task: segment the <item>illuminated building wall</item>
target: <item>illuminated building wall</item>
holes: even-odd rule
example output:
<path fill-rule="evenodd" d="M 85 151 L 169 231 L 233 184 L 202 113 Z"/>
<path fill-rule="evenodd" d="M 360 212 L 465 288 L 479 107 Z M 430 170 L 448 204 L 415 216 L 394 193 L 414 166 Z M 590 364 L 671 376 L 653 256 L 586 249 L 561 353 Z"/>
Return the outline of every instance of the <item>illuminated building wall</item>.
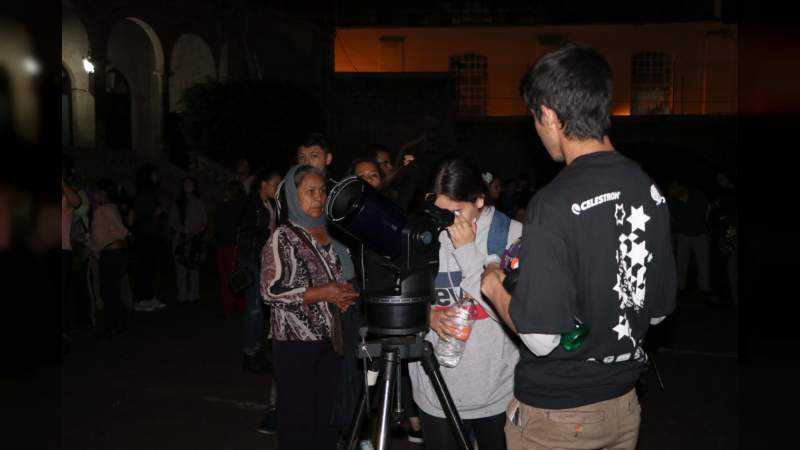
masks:
<path fill-rule="evenodd" d="M 337 28 L 334 48 L 336 72 L 448 72 L 451 56 L 471 54 L 485 56 L 488 68 L 486 116 L 517 116 L 525 114 L 525 107 L 517 92 L 518 83 L 527 66 L 539 57 L 565 40 L 580 42 L 593 46 L 608 58 L 614 71 L 614 97 L 612 110 L 615 115 L 670 113 L 675 114 L 734 114 L 738 112 L 737 85 L 737 27 L 716 22 L 633 25 L 529 26 L 521 27 L 503 26 L 423 27 L 404 28 L 344 27 Z M 633 91 L 633 62 L 635 54 L 667 54 L 672 64 L 669 89 L 655 88 L 647 82 L 638 84 L 636 96 Z M 654 93 L 668 93 L 665 101 L 652 107 Z M 646 99 L 648 104 L 632 105 L 632 98 Z M 387 64 L 387 54 L 392 56 L 391 64 Z"/>

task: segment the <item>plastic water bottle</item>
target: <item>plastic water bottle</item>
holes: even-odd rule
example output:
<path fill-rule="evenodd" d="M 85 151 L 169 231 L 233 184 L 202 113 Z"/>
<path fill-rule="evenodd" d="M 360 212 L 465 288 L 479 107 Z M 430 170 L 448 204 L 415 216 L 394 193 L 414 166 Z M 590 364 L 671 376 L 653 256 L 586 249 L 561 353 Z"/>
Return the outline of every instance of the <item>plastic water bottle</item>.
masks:
<path fill-rule="evenodd" d="M 475 304 L 474 300 L 471 299 L 451 305 L 450 309 L 456 312 L 456 316 L 449 319 L 455 328 L 455 333 L 451 336 L 448 332 L 448 339 L 444 340 L 440 337 L 437 342 L 435 348 L 437 359 L 440 365 L 451 368 L 457 366 L 462 356 L 474 322 L 474 318 L 472 315 L 473 307 Z"/>

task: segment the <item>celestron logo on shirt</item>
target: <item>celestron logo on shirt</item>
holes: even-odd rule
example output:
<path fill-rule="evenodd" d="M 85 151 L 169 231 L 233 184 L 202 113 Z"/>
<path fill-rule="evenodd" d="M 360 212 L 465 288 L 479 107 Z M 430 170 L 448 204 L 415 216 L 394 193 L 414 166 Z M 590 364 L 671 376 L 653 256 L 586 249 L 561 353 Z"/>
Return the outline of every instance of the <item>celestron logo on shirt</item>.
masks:
<path fill-rule="evenodd" d="M 621 195 L 621 192 L 613 192 L 600 195 L 582 202 L 581 204 L 575 203 L 571 206 L 571 211 L 576 215 L 580 215 L 582 211 L 585 211 L 593 207 L 606 202 L 610 201 L 614 201 L 618 200 Z"/>

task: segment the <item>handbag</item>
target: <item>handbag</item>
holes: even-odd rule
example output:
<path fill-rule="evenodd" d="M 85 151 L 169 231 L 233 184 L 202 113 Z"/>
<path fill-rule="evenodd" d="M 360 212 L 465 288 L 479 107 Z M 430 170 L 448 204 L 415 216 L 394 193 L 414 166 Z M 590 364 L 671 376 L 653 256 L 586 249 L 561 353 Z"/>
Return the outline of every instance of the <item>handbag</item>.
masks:
<path fill-rule="evenodd" d="M 341 356 L 343 355 L 343 346 L 342 329 L 341 312 L 334 304 L 327 302 L 328 308 L 331 314 L 331 339 L 334 351 Z M 292 230 L 320 261 L 320 262 L 325 269 L 328 276 L 329 282 L 336 282 L 331 269 L 324 258 L 309 239 L 304 231 L 299 229 L 293 224 L 287 221 L 286 224 Z"/>

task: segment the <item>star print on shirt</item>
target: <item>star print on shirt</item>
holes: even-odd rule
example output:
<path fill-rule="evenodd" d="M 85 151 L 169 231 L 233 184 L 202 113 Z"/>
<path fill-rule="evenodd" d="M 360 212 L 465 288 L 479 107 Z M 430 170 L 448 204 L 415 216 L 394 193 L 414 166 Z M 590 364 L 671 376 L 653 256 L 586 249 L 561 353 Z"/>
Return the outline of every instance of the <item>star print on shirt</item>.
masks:
<path fill-rule="evenodd" d="M 624 221 L 626 214 L 625 210 L 624 205 L 620 204 L 616 204 L 615 207 L 615 214 L 614 214 L 616 222 L 617 225 L 620 226 L 624 225 Z"/>
<path fill-rule="evenodd" d="M 645 227 L 646 222 L 650 220 L 650 217 L 645 214 L 643 210 L 643 205 L 637 208 L 631 207 L 631 215 L 626 219 L 632 226 L 632 233 L 639 229 L 646 232 Z"/>
<path fill-rule="evenodd" d="M 619 319 L 618 325 L 612 329 L 617 332 L 618 336 L 618 340 L 620 340 L 624 337 L 630 337 L 631 333 L 631 329 L 626 316 L 620 316 Z"/>
<path fill-rule="evenodd" d="M 648 250 L 646 248 L 646 244 L 644 241 L 640 243 L 633 243 L 630 251 L 627 256 L 630 258 L 631 263 L 631 267 L 638 265 L 645 265 L 645 260 L 649 254 Z"/>

